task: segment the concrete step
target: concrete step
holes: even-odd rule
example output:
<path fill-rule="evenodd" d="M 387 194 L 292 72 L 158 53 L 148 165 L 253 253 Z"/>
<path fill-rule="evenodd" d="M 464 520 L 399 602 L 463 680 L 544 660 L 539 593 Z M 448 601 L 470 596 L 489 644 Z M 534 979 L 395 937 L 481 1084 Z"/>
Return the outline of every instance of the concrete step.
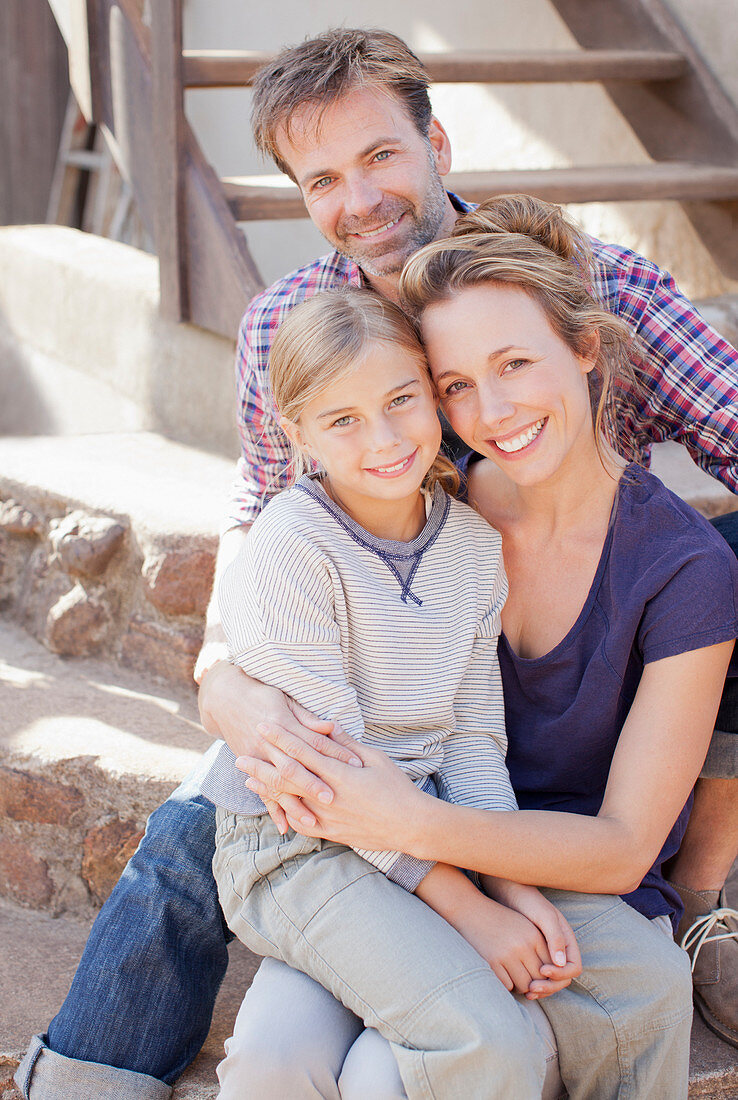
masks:
<path fill-rule="evenodd" d="M 0 1025 L 0 1100 L 20 1100 L 20 1095 L 12 1084 L 12 1076 L 32 1034 L 45 1028 L 63 1001 L 88 934 L 89 922 L 65 917 L 54 919 L 48 914 L 26 910 L 6 902 L 0 902 L 0 941 L 4 944 L 0 957 L 0 987 L 4 992 L 4 1008 Z M 173 1100 L 214 1100 L 217 1094 L 215 1067 L 222 1056 L 224 1042 L 230 1033 L 241 999 L 253 976 L 258 960 L 236 941 L 229 949 L 230 959 L 227 975 L 218 997 L 211 1031 L 202 1052 L 176 1085 Z M 738 1067 L 735 1050 L 717 1039 L 696 1016 L 692 1033 L 690 1100 L 720 1100 L 738 1096 Z M 74 1097 L 69 1100 L 94 1100 Z"/>

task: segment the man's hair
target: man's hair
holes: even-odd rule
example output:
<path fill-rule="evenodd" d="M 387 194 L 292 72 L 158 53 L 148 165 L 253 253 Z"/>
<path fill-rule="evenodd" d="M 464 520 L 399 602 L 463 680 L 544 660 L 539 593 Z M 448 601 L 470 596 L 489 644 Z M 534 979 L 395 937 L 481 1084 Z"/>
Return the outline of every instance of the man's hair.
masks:
<path fill-rule="evenodd" d="M 294 179 L 289 167 L 280 156 L 276 144 L 277 131 L 282 130 L 289 138 L 293 116 L 299 109 L 306 106 L 315 108 L 317 125 L 323 112 L 338 99 L 352 90 L 362 87 L 378 88 L 395 97 L 405 109 L 421 135 L 427 138 L 431 117 L 431 107 L 428 95 L 429 76 L 417 57 L 400 38 L 385 30 L 339 28 L 285 49 L 257 72 L 253 87 L 252 126 L 256 145 L 261 154 L 272 158 L 280 169 Z"/>

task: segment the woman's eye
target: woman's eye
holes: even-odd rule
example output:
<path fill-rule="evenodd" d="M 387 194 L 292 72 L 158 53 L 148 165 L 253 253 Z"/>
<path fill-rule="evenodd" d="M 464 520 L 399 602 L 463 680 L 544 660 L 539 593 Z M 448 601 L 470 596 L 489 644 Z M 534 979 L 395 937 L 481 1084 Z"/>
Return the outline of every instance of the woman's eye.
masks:
<path fill-rule="evenodd" d="M 460 392 L 467 387 L 467 383 L 460 380 L 452 383 L 444 389 L 444 396 L 452 396 Z"/>
<path fill-rule="evenodd" d="M 509 370 L 514 371 L 524 366 L 528 363 L 528 359 L 520 358 L 518 359 L 510 360 L 505 365 L 502 373 L 506 373 Z"/>

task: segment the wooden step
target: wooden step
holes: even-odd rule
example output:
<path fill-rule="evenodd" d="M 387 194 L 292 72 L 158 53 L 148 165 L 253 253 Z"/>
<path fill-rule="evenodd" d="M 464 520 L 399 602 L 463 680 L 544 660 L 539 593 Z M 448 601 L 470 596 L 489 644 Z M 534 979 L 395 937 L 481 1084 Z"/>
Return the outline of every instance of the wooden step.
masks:
<path fill-rule="evenodd" d="M 602 50 L 564 51 L 459 51 L 418 55 L 435 83 L 553 83 L 629 81 L 666 81 L 682 76 L 688 68 L 684 57 L 677 52 L 662 50 Z M 185 86 L 189 88 L 246 86 L 252 83 L 255 72 L 272 58 L 271 54 L 252 51 L 206 51 L 184 50 L 183 55 L 183 77 Z"/>
<path fill-rule="evenodd" d="M 738 199 L 738 168 L 670 162 L 657 164 L 600 166 L 558 169 L 455 173 L 446 178 L 447 187 L 471 202 L 478 202 L 494 194 L 527 193 L 553 202 L 597 202 L 646 200 L 709 201 Z M 299 218 L 308 216 L 299 191 L 284 175 L 229 177 L 222 181 L 229 205 L 237 221 Z"/>

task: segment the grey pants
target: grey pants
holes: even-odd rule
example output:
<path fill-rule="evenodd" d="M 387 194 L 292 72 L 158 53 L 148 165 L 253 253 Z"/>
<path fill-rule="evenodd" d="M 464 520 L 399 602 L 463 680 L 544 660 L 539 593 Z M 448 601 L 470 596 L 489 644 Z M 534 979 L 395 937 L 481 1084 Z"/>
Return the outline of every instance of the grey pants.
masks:
<path fill-rule="evenodd" d="M 222 1100 L 350 1096 L 351 1080 L 361 1075 L 362 1048 L 352 1049 L 365 1024 L 385 1039 L 408 1098 L 540 1098 L 546 1074 L 546 1050 L 528 1012 L 505 990 L 484 961 L 457 932 L 418 899 L 392 883 L 348 848 L 291 834 L 282 839 L 268 819 L 250 820 L 219 811 L 214 869 L 228 926 L 253 950 L 300 970 L 334 996 L 307 1022 L 319 1035 L 313 1060 L 324 1068 L 307 1070 L 299 1061 L 302 1004 L 282 997 L 279 1028 L 259 1004 L 266 982 L 258 978 L 247 1000 L 226 1061 L 221 1068 Z M 687 1095 L 691 994 L 689 963 L 683 952 L 618 898 L 549 892 L 573 925 L 586 965 L 580 981 L 543 1003 L 562 1048 L 561 1074 L 572 1100 L 643 1100 L 676 1100 Z M 343 1025 L 333 1027 L 332 1018 L 347 1011 Z M 283 1067 L 277 1075 L 270 1049 Z M 309 1078 L 316 1073 L 324 1078 L 318 1087 Z M 372 1033 L 361 1043 L 377 1045 Z M 351 1062 L 360 1064 L 352 1078 Z"/>

